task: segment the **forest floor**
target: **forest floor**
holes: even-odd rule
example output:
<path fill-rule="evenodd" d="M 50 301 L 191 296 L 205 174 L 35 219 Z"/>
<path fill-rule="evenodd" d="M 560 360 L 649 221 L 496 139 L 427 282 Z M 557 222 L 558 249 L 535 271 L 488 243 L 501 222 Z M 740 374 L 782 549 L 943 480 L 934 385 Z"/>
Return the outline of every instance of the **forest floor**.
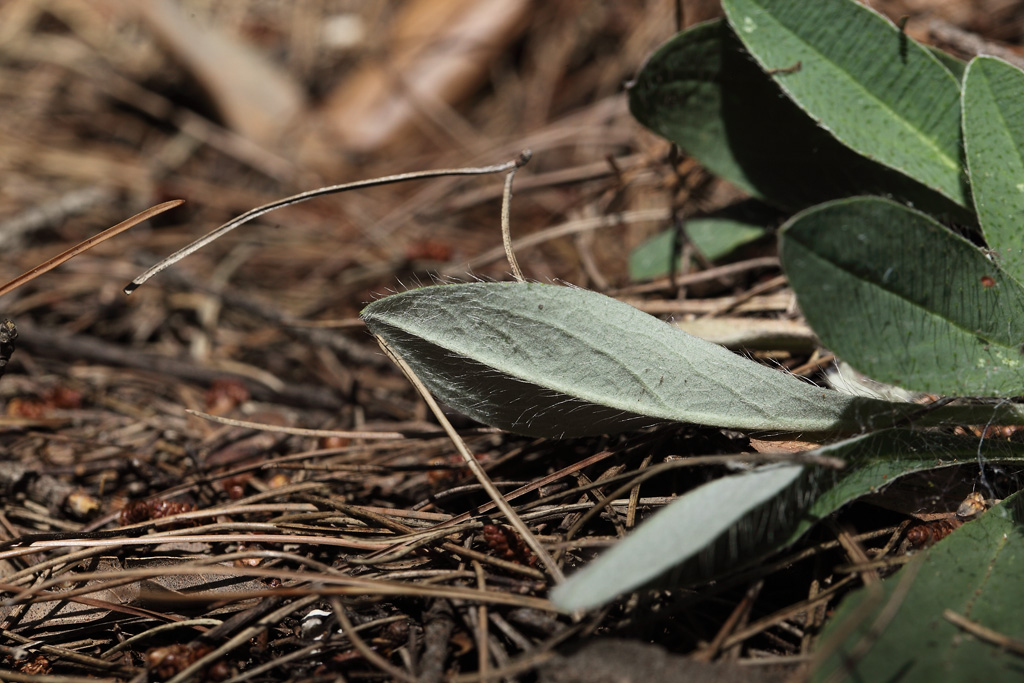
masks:
<path fill-rule="evenodd" d="M 756 244 L 723 271 L 631 283 L 626 255 L 678 216 L 701 215 L 741 197 L 630 118 L 624 88 L 651 51 L 677 31 L 677 3 L 500 0 L 152 2 L 8 0 L 0 5 L 0 280 L 6 281 L 144 208 L 178 197 L 187 203 L 95 248 L 5 296 L 1 311 L 18 325 L 17 347 L 0 386 L 0 594 L 0 655 L 0 680 L 547 680 L 781 680 L 804 671 L 817 631 L 839 594 L 806 610 L 791 610 L 831 580 L 833 567 L 848 560 L 828 529 L 805 540 L 802 561 L 683 590 L 638 594 L 586 615 L 562 615 L 546 600 L 552 579 L 500 518 L 406 378 L 388 361 L 357 316 L 363 306 L 385 294 L 438 281 L 509 278 L 499 227 L 502 175 L 421 180 L 320 198 L 267 215 L 174 265 L 127 297 L 121 289 L 152 264 L 241 212 L 311 188 L 412 171 L 502 163 L 529 147 L 534 159 L 517 175 L 511 227 L 526 278 L 598 290 L 675 320 L 740 315 L 801 321 L 769 244 Z M 680 456 L 739 452 L 750 445 L 730 432 L 682 425 L 605 438 L 550 440 L 503 434 L 451 416 L 501 491 L 523 490 L 512 501 L 569 574 L 679 493 L 721 472 L 721 468 L 681 468 L 608 502 L 613 486 L 589 486 Z M 1014 51 L 1024 36 L 1024 4 L 999 0 L 877 0 L 870 3 L 921 40 L 970 51 L 970 32 Z M 831 362 L 818 349 L 763 351 L 765 360 L 811 376 Z M 860 534 L 899 522 L 863 508 L 841 523 Z M 686 26 L 718 16 L 717 2 L 682 2 Z M 578 521 L 599 503 L 605 512 Z"/>

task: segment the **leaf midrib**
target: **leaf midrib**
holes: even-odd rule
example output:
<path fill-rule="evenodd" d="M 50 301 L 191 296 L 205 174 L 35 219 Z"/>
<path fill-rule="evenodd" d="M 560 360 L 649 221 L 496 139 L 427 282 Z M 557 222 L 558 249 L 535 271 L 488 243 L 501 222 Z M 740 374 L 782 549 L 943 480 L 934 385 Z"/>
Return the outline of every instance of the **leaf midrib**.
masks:
<path fill-rule="evenodd" d="M 870 90 L 863 86 L 835 61 L 828 58 L 825 54 L 803 39 L 787 25 L 778 20 L 768 9 L 758 5 L 775 24 L 794 38 L 807 49 L 819 57 L 821 62 L 832 67 L 833 72 L 838 72 L 846 81 L 858 86 L 868 97 L 879 105 L 904 127 L 912 132 L 916 138 L 924 142 L 926 146 L 934 151 L 948 169 L 959 173 L 960 167 L 959 162 L 950 157 L 939 145 L 937 139 L 927 135 L 904 117 L 899 115 L 894 109 Z M 785 84 L 785 79 L 773 79 L 790 97 L 799 106 L 821 124 L 821 119 L 816 117 L 804 107 Z M 736 26 L 729 12 L 731 23 L 736 34 L 742 38 L 742 29 Z M 764 69 L 770 68 L 758 59 Z M 731 3 L 727 0 L 723 3 L 727 8 Z M 955 82 L 952 74 L 948 74 L 951 79 Z M 905 171 L 902 167 L 896 170 Z M 757 0 L 751 0 L 755 5 Z"/>

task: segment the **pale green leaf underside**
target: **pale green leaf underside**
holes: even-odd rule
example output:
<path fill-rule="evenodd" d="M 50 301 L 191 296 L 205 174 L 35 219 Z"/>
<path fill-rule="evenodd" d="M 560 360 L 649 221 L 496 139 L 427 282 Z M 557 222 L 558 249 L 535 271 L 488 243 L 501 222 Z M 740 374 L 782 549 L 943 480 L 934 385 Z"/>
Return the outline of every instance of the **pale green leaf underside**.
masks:
<path fill-rule="evenodd" d="M 720 478 L 690 491 L 643 523 L 637 531 L 620 541 L 604 554 L 552 591 L 551 598 L 556 605 L 570 611 L 595 607 L 656 578 L 698 553 L 735 525 L 736 521 L 772 499 L 781 491 L 794 483 L 804 470 L 801 466 L 788 465 L 766 467 L 743 474 Z"/>
<path fill-rule="evenodd" d="M 734 428 L 798 431 L 856 431 L 878 418 L 892 420 L 893 414 L 918 407 L 841 395 L 740 357 L 721 347 L 685 333 L 620 301 L 586 290 L 532 283 L 472 283 L 427 287 L 383 298 L 366 307 L 361 315 L 372 332 L 382 337 L 401 355 L 438 398 L 467 415 L 486 424 L 529 435 L 566 436 L 612 433 L 668 420 Z"/>
<path fill-rule="evenodd" d="M 586 290 L 533 283 L 472 283 L 427 287 L 383 298 L 366 307 L 361 315 L 372 332 L 382 337 L 401 355 L 436 396 L 454 408 L 483 423 L 521 434 L 556 437 L 613 433 L 667 421 L 675 421 L 740 429 L 852 433 L 885 427 L 913 415 L 921 425 L 986 423 L 998 411 L 998 424 L 1021 424 L 1024 414 L 1019 406 L 947 406 L 930 412 L 917 405 L 854 397 L 823 389 L 741 357 L 717 345 L 685 333 L 620 301 Z"/>
<path fill-rule="evenodd" d="M 723 478 L 694 489 L 651 517 L 629 536 L 575 574 L 551 594 L 558 607 L 569 610 L 594 608 L 656 579 L 659 586 L 704 581 L 752 563 L 799 540 L 813 525 L 853 500 L 878 491 L 906 474 L 978 462 L 979 451 L 989 465 L 1024 462 L 1024 445 L 990 440 L 979 446 L 978 439 L 930 431 L 893 429 L 880 431 L 822 447 L 813 453 L 841 459 L 848 464 L 842 471 L 809 467 L 799 476 L 800 467 L 772 468 Z"/>
<path fill-rule="evenodd" d="M 790 73 L 776 72 L 775 80 L 799 106 L 851 149 L 920 181 L 964 206 L 969 206 L 960 157 L 960 108 L 958 83 L 951 73 L 927 50 L 904 35 L 881 15 L 851 0 L 723 0 L 728 20 L 749 51 L 765 70 L 792 69 L 798 62 L 801 68 Z"/>
<path fill-rule="evenodd" d="M 1020 656 L 966 633 L 942 616 L 948 609 L 1007 638 L 1024 640 L 1024 622 L 1019 609 L 1024 602 L 1024 585 L 1019 578 L 1024 555 L 1021 494 L 1017 494 L 984 514 L 980 519 L 967 523 L 925 553 L 920 567 L 906 567 L 883 583 L 883 593 L 866 612 L 867 590 L 861 590 L 844 601 L 818 641 L 826 644 L 833 635 L 853 629 L 834 655 L 817 672 L 812 680 L 827 680 L 841 670 L 847 679 L 866 681 L 893 680 L 894 672 L 899 672 L 898 680 L 908 683 L 942 681 L 1020 681 L 1024 671 Z M 880 619 L 886 624 L 881 632 L 867 633 L 893 599 L 900 600 L 894 616 Z M 856 647 L 866 641 L 871 647 Z M 858 656 L 848 656 L 858 648 Z"/>
<path fill-rule="evenodd" d="M 1024 281 L 1024 71 L 993 57 L 978 57 L 969 64 L 964 81 L 963 104 L 963 121 L 966 156 L 978 219 L 989 247 L 994 250 L 1003 269 L 1020 281 Z"/>
<path fill-rule="evenodd" d="M 875 198 L 860 198 L 830 202 L 797 215 L 781 230 L 781 260 L 806 318 L 826 346 L 869 377 L 915 390 L 954 395 L 1015 396 L 1024 391 L 1024 290 L 981 251 L 925 215 L 889 201 Z"/>

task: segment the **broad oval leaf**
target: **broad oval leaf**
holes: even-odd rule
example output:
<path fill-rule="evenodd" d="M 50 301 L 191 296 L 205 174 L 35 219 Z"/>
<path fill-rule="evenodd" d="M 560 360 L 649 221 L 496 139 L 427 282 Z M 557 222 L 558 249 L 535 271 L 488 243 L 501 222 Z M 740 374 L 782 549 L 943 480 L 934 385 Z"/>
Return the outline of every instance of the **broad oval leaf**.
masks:
<path fill-rule="evenodd" d="M 778 85 L 750 57 L 726 23 L 714 21 L 692 27 L 671 39 L 652 54 L 629 88 L 630 111 L 640 123 L 677 144 L 715 174 L 779 206 L 797 210 L 826 200 L 858 194 L 885 194 L 904 199 L 938 215 L 945 215 L 962 223 L 973 223 L 972 213 L 931 189 L 859 154 L 842 144 L 784 95 Z"/>
<path fill-rule="evenodd" d="M 534 283 L 473 283 L 427 287 L 383 298 L 367 306 L 361 314 L 368 327 L 399 353 L 438 398 L 465 414 L 486 424 L 526 435 L 573 436 L 611 433 L 665 421 L 676 421 L 735 428 L 798 431 L 856 431 L 879 416 L 890 419 L 908 405 L 850 396 L 814 386 L 736 355 L 719 346 L 687 334 L 624 303 L 591 291 Z"/>
<path fill-rule="evenodd" d="M 934 55 L 904 34 L 880 14 L 852 0 L 722 0 L 728 20 L 752 56 L 799 106 L 843 143 L 864 156 L 906 174 L 965 207 L 970 205 L 961 159 L 959 82 Z"/>
<path fill-rule="evenodd" d="M 657 586 L 673 586 L 712 579 L 749 565 L 795 542 L 814 525 L 850 502 L 880 490 L 907 474 L 974 463 L 982 456 L 988 464 L 1024 463 L 1024 444 L 987 440 L 981 445 L 976 438 L 933 432 L 891 428 L 825 446 L 806 454 L 829 456 L 847 462 L 842 470 L 793 466 L 768 468 L 722 478 L 688 492 L 641 524 L 635 531 L 552 591 L 551 599 L 565 610 L 594 608 L 654 580 Z"/>
<path fill-rule="evenodd" d="M 1017 396 L 1024 390 L 1024 289 L 977 248 L 923 214 L 890 201 L 874 198 L 856 198 L 828 203 L 796 215 L 781 231 L 780 252 L 782 263 L 807 320 L 826 346 L 865 374 L 877 380 L 919 391 L 958 395 Z"/>
<path fill-rule="evenodd" d="M 811 680 L 830 680 L 838 672 L 850 680 L 871 681 L 894 680 L 928 683 L 935 681 L 1020 681 L 1022 675 L 1021 656 L 1002 646 L 1003 642 L 1024 640 L 1024 624 L 1019 615 L 1024 599 L 1024 587 L 1019 576 L 1024 553 L 1024 499 L 1018 492 L 974 521 L 968 522 L 933 547 L 923 551 L 923 557 L 884 581 L 880 595 L 873 597 L 866 588 L 846 598 L 822 633 L 818 646 L 832 649 L 832 655 L 817 670 Z M 970 634 L 950 620 L 947 610 L 996 634 L 996 642 Z"/>
<path fill-rule="evenodd" d="M 1024 281 L 1024 134 L 1024 71 L 993 57 L 978 57 L 969 64 L 964 81 L 963 104 L 963 122 L 966 157 L 978 219 L 989 247 L 994 250 L 1001 266 L 1019 281 Z"/>

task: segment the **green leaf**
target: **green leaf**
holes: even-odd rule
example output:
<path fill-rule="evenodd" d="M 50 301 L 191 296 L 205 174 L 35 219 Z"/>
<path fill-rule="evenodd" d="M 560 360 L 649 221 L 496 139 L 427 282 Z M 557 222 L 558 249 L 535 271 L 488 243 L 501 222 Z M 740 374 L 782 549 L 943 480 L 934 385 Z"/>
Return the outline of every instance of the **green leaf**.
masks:
<path fill-rule="evenodd" d="M 859 198 L 832 202 L 798 214 L 781 230 L 780 255 L 785 270 L 807 320 L 824 344 L 863 373 L 875 379 L 919 391 L 958 395 L 1017 396 L 1024 390 L 1024 290 L 976 247 L 921 213 L 883 199 Z"/>
<path fill-rule="evenodd" d="M 884 581 L 881 594 L 874 597 L 865 589 L 845 599 L 819 640 L 819 647 L 837 645 L 829 639 L 842 638 L 835 653 L 813 675 L 812 680 L 825 680 L 838 671 L 849 680 L 872 681 L 897 680 L 908 683 L 942 681 L 1020 681 L 1024 670 L 1020 655 L 967 633 L 943 616 L 947 609 L 1007 638 L 1024 640 L 1024 622 L 1020 617 L 1024 596 L 1024 586 L 1019 578 L 1024 555 L 1024 533 L 1022 529 L 1023 499 L 1018 493 L 974 521 L 965 524 L 941 542 L 923 552 L 923 558 Z"/>
<path fill-rule="evenodd" d="M 675 143 L 717 175 L 777 205 L 799 210 L 826 200 L 859 194 L 883 194 L 900 198 L 929 211 L 966 224 L 973 223 L 973 214 L 950 200 L 899 173 L 867 159 L 843 145 L 782 93 L 778 85 L 754 62 L 725 22 L 715 21 L 689 28 L 659 48 L 642 68 L 629 90 L 630 110 L 640 123 Z"/>
<path fill-rule="evenodd" d="M 599 606 L 622 594 L 647 583 L 699 553 L 723 535 L 735 528 L 737 521 L 747 517 L 796 481 L 804 469 L 800 466 L 788 465 L 765 467 L 743 474 L 720 478 L 690 491 L 643 523 L 638 529 L 552 591 L 551 600 L 559 607 L 572 611 Z"/>
<path fill-rule="evenodd" d="M 366 307 L 361 314 L 370 330 L 397 351 L 438 398 L 476 420 L 517 433 L 558 437 L 611 433 L 670 420 L 734 428 L 820 432 L 827 431 L 857 431 L 874 422 L 882 424 L 917 410 L 919 406 L 848 396 L 807 383 L 734 354 L 721 347 L 685 333 L 626 304 L 594 292 L 534 283 L 474 283 L 427 287 L 383 298 Z M 945 411 L 935 411 L 931 418 L 941 419 Z"/>
<path fill-rule="evenodd" d="M 674 586 L 711 579 L 747 566 L 794 543 L 815 524 L 855 499 L 877 492 L 903 476 L 917 472 L 976 463 L 980 454 L 988 464 L 1024 462 L 1024 445 L 988 440 L 980 446 L 976 438 L 892 428 L 825 446 L 807 454 L 835 457 L 848 463 L 843 470 L 793 466 L 764 468 L 743 474 L 725 477 L 691 490 L 644 522 L 631 534 L 552 591 L 551 599 L 561 608 L 569 610 L 594 608 L 643 585 Z"/>
<path fill-rule="evenodd" d="M 845 505 L 868 494 L 876 493 L 899 478 L 912 473 L 976 464 L 981 460 L 988 466 L 1024 462 L 1024 444 L 993 439 L 980 440 L 972 436 L 961 436 L 940 432 L 903 429 L 888 429 L 818 448 L 815 454 L 843 459 L 848 465 L 840 471 L 820 469 L 811 471 L 802 484 L 813 501 L 790 531 L 790 535 L 776 546 L 784 547 L 796 541 L 813 526 Z"/>
<path fill-rule="evenodd" d="M 721 218 L 701 218 L 687 220 L 684 227 L 687 237 L 707 260 L 716 261 L 728 255 L 735 250 L 764 236 L 767 232 L 765 228 L 734 220 Z M 630 277 L 634 280 L 652 279 L 663 276 L 670 272 L 676 231 L 670 228 L 649 239 L 631 252 L 629 260 Z"/>
<path fill-rule="evenodd" d="M 760 194 L 754 182 L 745 175 L 744 162 L 736 158 L 736 153 L 728 143 L 725 118 L 722 114 L 724 80 L 739 78 L 728 74 L 721 68 L 726 41 L 734 51 L 739 45 L 724 22 L 716 20 L 695 26 L 675 36 L 653 53 L 629 87 L 629 103 L 632 114 L 639 122 L 660 135 L 676 143 L 714 173 L 730 181 L 755 196 Z M 756 68 L 746 70 L 748 75 L 764 83 L 771 80 L 760 76 Z"/>
<path fill-rule="evenodd" d="M 948 71 L 961 83 L 968 63 L 934 46 L 926 45 L 925 48 L 929 50 Z"/>
<path fill-rule="evenodd" d="M 632 250 L 629 257 L 629 276 L 633 282 L 654 279 L 665 276 L 672 270 L 673 255 L 678 262 L 679 252 L 676 248 L 676 228 L 669 228 L 650 238 Z"/>
<path fill-rule="evenodd" d="M 965 207 L 970 205 L 961 162 L 959 88 L 956 79 L 929 51 L 907 37 L 881 15 L 851 0 L 722 0 L 728 20 L 753 57 L 800 107 L 848 147 L 867 157 L 910 176 Z"/>
<path fill-rule="evenodd" d="M 591 291 L 533 283 L 474 283 L 427 287 L 383 298 L 367 306 L 361 314 L 368 327 L 403 357 L 431 391 L 450 406 L 483 423 L 521 434 L 556 437 L 607 434 L 669 421 L 675 421 L 742 429 L 854 433 L 915 417 L 921 425 L 984 423 L 997 418 L 997 424 L 1024 424 L 1024 407 L 1006 403 L 995 406 L 946 406 L 934 411 L 917 405 L 850 396 L 807 383 L 734 354 L 719 346 L 687 334 L 626 304 Z"/>
<path fill-rule="evenodd" d="M 964 81 L 963 104 L 963 119 L 965 150 L 978 219 L 989 247 L 996 252 L 998 263 L 1019 281 L 1024 281 L 1024 71 L 993 57 L 978 57 L 969 64 Z"/>

